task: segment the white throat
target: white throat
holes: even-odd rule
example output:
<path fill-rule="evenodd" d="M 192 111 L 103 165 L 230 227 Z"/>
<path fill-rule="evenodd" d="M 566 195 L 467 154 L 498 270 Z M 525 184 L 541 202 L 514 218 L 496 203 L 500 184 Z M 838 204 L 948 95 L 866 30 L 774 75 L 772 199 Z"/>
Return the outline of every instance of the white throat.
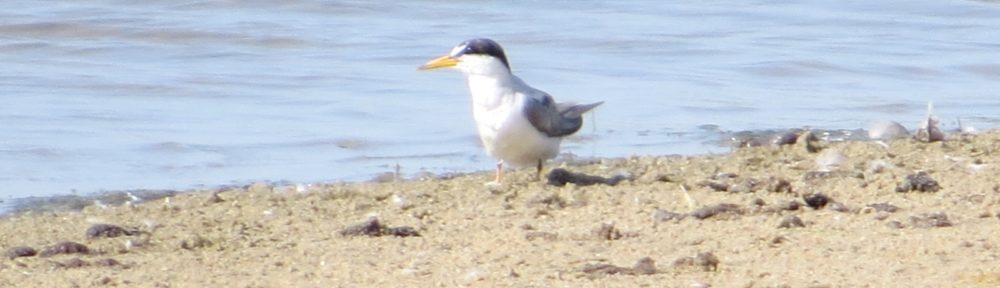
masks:
<path fill-rule="evenodd" d="M 502 62 L 492 57 L 488 57 L 475 55 L 464 55 L 458 67 L 465 76 L 474 105 L 490 110 L 494 109 L 499 105 L 508 104 L 514 101 L 514 95 L 521 81 L 514 76 Z"/>

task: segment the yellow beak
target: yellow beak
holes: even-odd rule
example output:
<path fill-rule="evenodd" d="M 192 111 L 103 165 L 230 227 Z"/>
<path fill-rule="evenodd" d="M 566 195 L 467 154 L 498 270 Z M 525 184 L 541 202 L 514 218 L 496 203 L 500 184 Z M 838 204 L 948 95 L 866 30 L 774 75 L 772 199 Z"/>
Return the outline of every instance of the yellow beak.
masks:
<path fill-rule="evenodd" d="M 447 68 L 456 66 L 460 61 L 449 56 L 443 56 L 432 60 L 423 65 L 418 68 L 420 70 L 431 70 L 443 68 Z"/>

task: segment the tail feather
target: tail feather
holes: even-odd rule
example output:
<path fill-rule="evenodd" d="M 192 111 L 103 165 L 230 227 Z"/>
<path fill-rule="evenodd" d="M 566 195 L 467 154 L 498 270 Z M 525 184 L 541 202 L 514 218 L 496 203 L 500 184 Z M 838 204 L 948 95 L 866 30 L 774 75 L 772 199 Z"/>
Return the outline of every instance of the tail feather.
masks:
<path fill-rule="evenodd" d="M 557 104 L 557 108 L 561 115 L 565 118 L 579 118 L 583 114 L 604 103 L 603 101 L 595 102 L 596 103 L 578 105 L 573 103 L 561 103 Z"/>

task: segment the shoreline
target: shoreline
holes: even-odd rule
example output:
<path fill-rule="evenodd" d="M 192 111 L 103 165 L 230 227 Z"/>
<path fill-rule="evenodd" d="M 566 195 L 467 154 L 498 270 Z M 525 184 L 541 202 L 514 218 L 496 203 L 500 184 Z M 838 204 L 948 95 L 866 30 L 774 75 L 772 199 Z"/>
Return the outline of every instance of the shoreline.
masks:
<path fill-rule="evenodd" d="M 908 138 L 885 143 L 801 141 L 793 145 L 743 148 L 719 155 L 632 157 L 594 160 L 561 167 L 573 172 L 606 177 L 625 175 L 632 178 L 613 185 L 569 185 L 558 187 L 535 181 L 524 171 L 511 172 L 503 185 L 483 185 L 493 176 L 487 171 L 421 180 L 316 184 L 303 191 L 260 184 L 209 193 L 182 193 L 129 205 L 86 206 L 79 210 L 32 212 L 9 215 L 0 220 L 0 246 L 8 256 L 0 260 L 0 286 L 34 287 L 87 286 L 202 286 L 225 283 L 232 286 L 328 286 L 332 284 L 366 286 L 696 286 L 967 286 L 990 287 L 1000 284 L 1000 268 L 993 266 L 1000 257 L 1000 183 L 993 178 L 1000 173 L 1000 130 L 957 136 L 943 142 L 924 143 Z M 46 256 L 11 257 L 25 251 L 24 246 Z M 85 251 L 65 241 L 84 245 Z"/>
<path fill-rule="evenodd" d="M 431 172 L 411 172 L 407 177 L 400 174 L 397 167 L 397 171 L 388 171 L 375 173 L 366 178 L 351 180 L 335 180 L 303 183 L 287 180 L 262 180 L 228 181 L 241 184 L 191 184 L 200 188 L 175 189 L 145 188 L 113 190 L 103 190 L 80 193 L 69 193 L 44 196 L 14 197 L 0 201 L 0 218 L 19 213 L 30 212 L 66 211 L 79 210 L 91 205 L 106 205 L 117 206 L 157 200 L 181 194 L 194 193 L 210 193 L 238 189 L 246 189 L 251 186 L 262 185 L 288 189 L 295 188 L 301 190 L 303 186 L 355 183 L 424 180 L 434 178 L 440 179 L 491 172 L 492 170 L 486 169 L 471 171 L 445 172 L 436 174 Z M 729 149 L 729 151 L 720 153 L 670 154 L 694 157 L 727 154 L 748 145 L 757 146 L 766 145 L 775 138 L 791 133 L 795 133 L 807 130 L 806 128 L 789 128 L 787 129 L 768 129 L 748 131 L 717 131 L 719 139 L 707 142 L 720 149 Z M 570 154 L 565 154 L 549 161 L 548 166 L 569 165 L 577 165 L 598 160 L 618 160 L 630 157 L 657 157 L 661 155 L 634 155 L 623 157 L 602 158 L 598 157 L 580 157 Z M 824 134 L 833 142 L 856 141 L 867 141 L 863 137 L 859 137 L 864 131 L 860 129 L 815 129 L 815 133 Z"/>

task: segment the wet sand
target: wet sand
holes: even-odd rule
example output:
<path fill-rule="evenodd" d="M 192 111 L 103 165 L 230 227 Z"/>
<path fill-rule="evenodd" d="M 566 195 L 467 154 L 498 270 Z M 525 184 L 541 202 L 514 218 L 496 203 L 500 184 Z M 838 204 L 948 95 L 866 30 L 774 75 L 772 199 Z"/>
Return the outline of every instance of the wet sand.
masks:
<path fill-rule="evenodd" d="M 745 148 L 723 155 L 642 157 L 600 160 L 561 167 L 575 173 L 632 178 L 615 184 L 553 186 L 533 179 L 532 171 L 511 172 L 503 185 L 484 185 L 493 175 L 486 171 L 443 179 L 314 185 L 302 188 L 259 185 L 213 193 L 189 193 L 137 204 L 90 206 L 78 211 L 28 212 L 0 219 L 0 246 L 7 255 L 0 262 L 0 287 L 441 287 L 464 286 L 559 287 L 997 287 L 1000 280 L 1000 136 L 1000 131 L 973 136 L 952 135 L 945 142 L 925 143 L 907 138 L 886 143 L 870 142 L 815 143 L 812 153 L 803 140 L 794 145 Z"/>

